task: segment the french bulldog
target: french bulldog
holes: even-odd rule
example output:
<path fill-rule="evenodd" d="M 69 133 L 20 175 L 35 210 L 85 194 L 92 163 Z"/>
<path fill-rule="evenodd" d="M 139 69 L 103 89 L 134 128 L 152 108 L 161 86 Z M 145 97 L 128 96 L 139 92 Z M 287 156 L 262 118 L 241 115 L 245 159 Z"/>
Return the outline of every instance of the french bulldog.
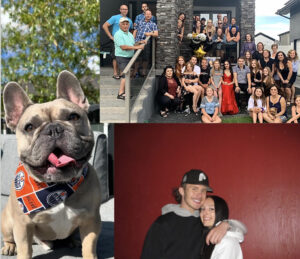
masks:
<path fill-rule="evenodd" d="M 270 110 L 270 114 L 274 116 L 276 116 L 277 112 L 277 108 L 275 107 L 271 107 Z"/>
<path fill-rule="evenodd" d="M 23 89 L 15 82 L 11 82 L 6 85 L 3 93 L 5 113 L 7 126 L 16 132 L 18 154 L 20 159 L 20 164 L 17 170 L 15 180 L 12 185 L 8 202 L 2 213 L 2 220 L 1 225 L 4 244 L 2 251 L 2 255 L 13 255 L 17 253 L 17 259 L 32 258 L 32 245 L 33 239 L 38 239 L 44 244 L 48 244 L 48 241 L 69 237 L 78 227 L 80 233 L 83 258 L 97 258 L 96 251 L 96 245 L 101 227 L 99 211 L 101 200 L 99 182 L 95 171 L 88 161 L 90 157 L 94 143 L 93 133 L 90 126 L 87 115 L 89 104 L 76 77 L 68 71 L 64 71 L 59 74 L 57 81 L 57 91 L 55 100 L 41 104 L 34 104 L 29 98 Z M 31 190 L 25 192 L 26 188 Z"/>

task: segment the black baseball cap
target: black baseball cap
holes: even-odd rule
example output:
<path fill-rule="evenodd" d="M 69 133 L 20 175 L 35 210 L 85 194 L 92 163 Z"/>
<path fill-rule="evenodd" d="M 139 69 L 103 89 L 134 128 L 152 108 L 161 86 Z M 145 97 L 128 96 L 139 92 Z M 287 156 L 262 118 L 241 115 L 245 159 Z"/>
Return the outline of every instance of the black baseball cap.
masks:
<path fill-rule="evenodd" d="M 212 192 L 213 192 L 212 188 L 209 186 L 209 182 L 208 177 L 202 170 L 194 169 L 192 169 L 184 174 L 181 184 L 181 185 L 186 184 L 198 184 L 203 185 L 207 187 L 207 191 Z"/>

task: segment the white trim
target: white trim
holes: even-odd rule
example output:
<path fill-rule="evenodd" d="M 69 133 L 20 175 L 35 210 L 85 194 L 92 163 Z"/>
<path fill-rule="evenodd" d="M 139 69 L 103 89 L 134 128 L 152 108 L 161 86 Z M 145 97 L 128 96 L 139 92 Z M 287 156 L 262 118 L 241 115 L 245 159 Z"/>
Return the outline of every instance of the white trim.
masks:
<path fill-rule="evenodd" d="M 230 11 L 231 13 L 231 17 L 236 17 L 236 7 L 234 6 L 223 6 L 225 7 L 219 6 L 194 6 L 193 11 L 193 12 L 196 11 L 201 11 L 205 12 L 206 11 L 211 12 L 218 11 L 223 12 Z"/>

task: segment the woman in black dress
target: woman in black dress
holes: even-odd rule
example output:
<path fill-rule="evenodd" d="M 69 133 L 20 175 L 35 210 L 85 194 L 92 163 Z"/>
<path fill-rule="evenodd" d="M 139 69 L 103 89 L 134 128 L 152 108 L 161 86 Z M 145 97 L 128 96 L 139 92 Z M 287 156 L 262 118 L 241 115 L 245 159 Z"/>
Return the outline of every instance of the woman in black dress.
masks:
<path fill-rule="evenodd" d="M 291 61 L 288 60 L 284 52 L 280 51 L 278 51 L 275 58 L 275 70 L 280 79 L 279 84 L 279 86 L 284 93 L 287 101 L 287 102 L 288 107 L 291 103 L 291 86 L 290 81 L 293 73 Z"/>

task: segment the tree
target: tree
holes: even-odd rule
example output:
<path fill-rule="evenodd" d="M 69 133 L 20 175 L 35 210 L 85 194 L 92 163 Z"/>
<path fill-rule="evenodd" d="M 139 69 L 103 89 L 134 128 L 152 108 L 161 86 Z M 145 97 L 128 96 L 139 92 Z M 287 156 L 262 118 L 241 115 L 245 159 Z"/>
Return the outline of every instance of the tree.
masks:
<path fill-rule="evenodd" d="M 27 89 L 34 85 L 33 92 L 29 91 L 31 98 L 37 102 L 44 102 L 55 98 L 55 92 L 56 78 L 61 71 L 66 69 L 74 73 L 81 82 L 84 82 L 83 87 L 86 95 L 91 103 L 99 103 L 99 87 L 95 87 L 94 80 L 99 80 L 93 71 L 88 66 L 88 62 L 91 57 L 100 54 L 100 7 L 99 0 L 61 0 L 57 1 L 49 0 L 44 1 L 34 0 L 4 0 L 2 3 L 3 11 L 9 14 L 10 22 L 2 27 L 2 86 L 9 81 L 17 81 Z"/>

